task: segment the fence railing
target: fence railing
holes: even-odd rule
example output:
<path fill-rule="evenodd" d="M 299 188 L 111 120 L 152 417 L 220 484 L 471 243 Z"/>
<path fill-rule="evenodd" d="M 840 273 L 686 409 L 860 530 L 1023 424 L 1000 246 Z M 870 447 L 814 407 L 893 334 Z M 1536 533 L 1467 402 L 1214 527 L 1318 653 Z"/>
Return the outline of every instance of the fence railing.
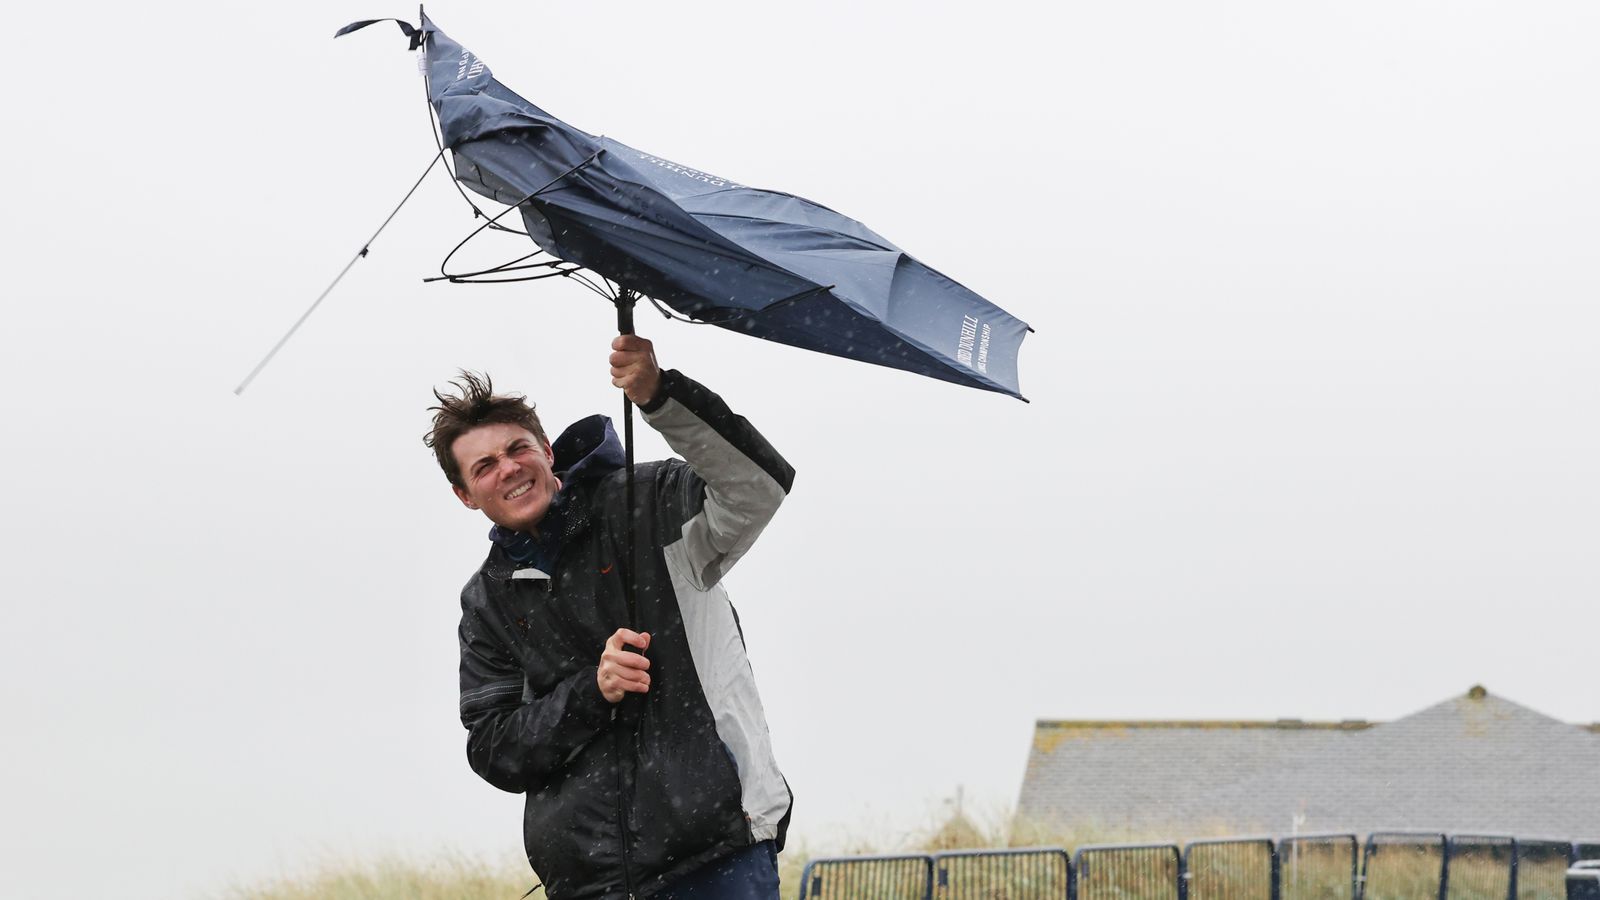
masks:
<path fill-rule="evenodd" d="M 1331 834 L 1327 835 L 1302 835 L 1280 838 L 1277 842 L 1280 871 L 1280 900 L 1355 900 L 1359 892 L 1361 852 L 1357 837 L 1352 834 Z"/>
<path fill-rule="evenodd" d="M 1457 835 L 1448 838 L 1446 849 L 1448 859 L 1446 900 L 1516 900 L 1518 875 L 1519 847 L 1515 838 L 1497 836 Z"/>
<path fill-rule="evenodd" d="M 1448 837 L 1442 833 L 1408 832 L 1377 832 L 1368 836 L 1364 849 L 1360 895 L 1363 900 L 1420 900 L 1424 898 L 1445 900 L 1448 883 L 1447 868 L 1447 851 Z"/>
<path fill-rule="evenodd" d="M 1271 838 L 1250 839 L 1241 838 L 1193 841 L 1182 852 L 1183 877 L 1188 900 L 1274 900 L 1279 897 L 1280 864 L 1276 845 Z"/>
<path fill-rule="evenodd" d="M 1565 872 L 1577 857 L 1579 846 L 1571 842 L 1545 839 L 1524 839 L 1517 842 L 1516 900 L 1538 900 L 1545 897 L 1565 897 Z"/>
<path fill-rule="evenodd" d="M 931 900 L 933 884 L 933 861 L 931 857 L 918 855 L 872 856 L 816 859 L 809 862 L 802 873 L 800 897 L 816 900 L 863 900 L 867 898 L 881 898 L 885 900 Z"/>
<path fill-rule="evenodd" d="M 1059 848 L 1024 848 L 992 851 L 970 850 L 941 853 L 933 857 L 935 876 L 935 896 L 944 900 L 991 900 L 997 896 L 1011 900 L 1053 900 L 1069 896 L 1072 867 L 1067 852 Z"/>
<path fill-rule="evenodd" d="M 1120 900 L 1137 897 L 1143 900 L 1185 900 L 1182 855 L 1178 845 L 1156 844 L 1123 844 L 1119 845 L 1092 845 L 1079 848 L 1073 857 L 1076 885 L 1074 900 Z"/>
<path fill-rule="evenodd" d="M 1070 857 L 1064 849 L 1046 847 L 994 850 L 962 850 L 936 854 L 818 858 L 808 862 L 801 875 L 799 900 L 1196 900 L 1561 900 L 1566 897 L 1566 871 L 1579 859 L 1600 859 L 1600 842 L 1414 832 L 1374 832 L 1362 844 L 1354 834 L 1199 840 L 1185 844 L 1119 844 L 1082 846 Z"/>

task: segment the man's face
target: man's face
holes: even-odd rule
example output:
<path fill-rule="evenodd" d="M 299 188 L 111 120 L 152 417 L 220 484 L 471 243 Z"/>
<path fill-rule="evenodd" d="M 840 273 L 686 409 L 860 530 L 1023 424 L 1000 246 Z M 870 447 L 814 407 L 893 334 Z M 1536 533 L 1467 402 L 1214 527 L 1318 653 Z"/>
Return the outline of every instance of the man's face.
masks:
<path fill-rule="evenodd" d="M 532 432 L 514 424 L 496 423 L 476 427 L 457 438 L 451 449 L 460 471 L 464 487 L 453 487 L 458 498 L 470 509 L 479 509 L 498 526 L 520 531 L 533 531 L 546 513 L 561 484 L 551 469 L 553 458 L 549 444 L 542 444 Z"/>

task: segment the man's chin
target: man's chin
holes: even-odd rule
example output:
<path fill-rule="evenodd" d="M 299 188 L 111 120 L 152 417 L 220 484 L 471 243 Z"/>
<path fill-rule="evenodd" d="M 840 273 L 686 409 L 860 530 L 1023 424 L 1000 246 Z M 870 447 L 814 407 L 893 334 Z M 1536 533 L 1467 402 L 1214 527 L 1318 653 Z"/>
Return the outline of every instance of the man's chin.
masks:
<path fill-rule="evenodd" d="M 490 517 L 494 523 L 504 529 L 529 533 L 534 533 L 542 520 L 547 510 L 547 506 L 534 513 L 521 516 L 506 515 L 501 517 Z"/>

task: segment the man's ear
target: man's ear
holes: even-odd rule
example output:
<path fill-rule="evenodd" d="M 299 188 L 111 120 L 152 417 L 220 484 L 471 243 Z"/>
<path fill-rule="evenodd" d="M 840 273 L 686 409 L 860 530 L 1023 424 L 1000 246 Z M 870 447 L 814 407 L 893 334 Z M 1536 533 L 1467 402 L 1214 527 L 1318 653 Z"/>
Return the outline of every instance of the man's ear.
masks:
<path fill-rule="evenodd" d="M 554 462 L 553 445 L 546 440 L 544 447 L 547 460 L 552 469 L 552 476 L 555 483 L 556 489 L 559 492 L 564 486 L 560 478 L 554 476 L 553 468 Z"/>
<path fill-rule="evenodd" d="M 452 485 L 452 489 L 454 493 L 463 505 L 470 509 L 475 510 L 480 509 L 471 499 L 467 493 L 460 486 Z"/>

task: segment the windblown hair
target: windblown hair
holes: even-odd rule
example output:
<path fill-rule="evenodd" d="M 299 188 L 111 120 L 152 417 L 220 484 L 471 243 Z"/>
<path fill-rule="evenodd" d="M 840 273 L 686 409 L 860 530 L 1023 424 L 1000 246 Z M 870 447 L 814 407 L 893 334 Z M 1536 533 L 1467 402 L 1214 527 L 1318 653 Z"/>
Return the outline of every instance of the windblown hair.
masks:
<path fill-rule="evenodd" d="M 432 428 L 423 438 L 425 444 L 433 450 L 437 461 L 452 485 L 464 489 L 461 470 L 453 453 L 453 446 L 457 439 L 477 427 L 492 424 L 511 424 L 520 426 L 533 433 L 542 444 L 549 443 L 533 405 L 521 394 L 495 394 L 489 376 L 461 369 L 459 379 L 450 382 L 456 393 L 442 393 L 437 388 L 433 392 L 440 405 L 428 408 L 434 414 Z"/>

